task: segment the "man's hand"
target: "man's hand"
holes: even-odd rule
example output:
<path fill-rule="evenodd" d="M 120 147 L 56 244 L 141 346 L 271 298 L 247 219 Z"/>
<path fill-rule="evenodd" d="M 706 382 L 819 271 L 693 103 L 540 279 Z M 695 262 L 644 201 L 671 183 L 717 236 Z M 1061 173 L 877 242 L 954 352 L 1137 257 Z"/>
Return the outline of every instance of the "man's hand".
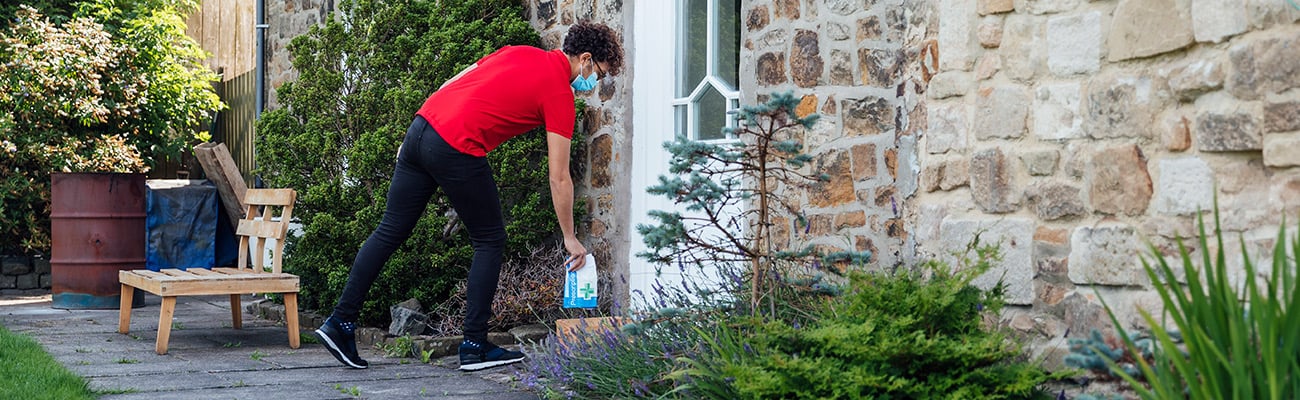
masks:
<path fill-rule="evenodd" d="M 585 264 L 585 257 L 587 254 L 587 250 L 579 240 L 575 237 L 569 237 L 564 239 L 564 247 L 570 254 L 565 263 L 568 267 L 568 271 L 575 271 L 581 269 Z"/>

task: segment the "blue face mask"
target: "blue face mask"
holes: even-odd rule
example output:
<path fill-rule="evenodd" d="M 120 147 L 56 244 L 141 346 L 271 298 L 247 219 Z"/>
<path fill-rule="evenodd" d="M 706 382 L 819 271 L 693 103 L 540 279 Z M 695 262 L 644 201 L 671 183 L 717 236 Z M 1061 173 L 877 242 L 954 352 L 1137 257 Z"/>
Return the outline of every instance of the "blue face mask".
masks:
<path fill-rule="evenodd" d="M 589 91 L 595 88 L 598 80 L 596 72 L 593 70 L 590 74 L 585 77 L 580 75 L 573 80 L 571 85 L 575 91 Z"/>

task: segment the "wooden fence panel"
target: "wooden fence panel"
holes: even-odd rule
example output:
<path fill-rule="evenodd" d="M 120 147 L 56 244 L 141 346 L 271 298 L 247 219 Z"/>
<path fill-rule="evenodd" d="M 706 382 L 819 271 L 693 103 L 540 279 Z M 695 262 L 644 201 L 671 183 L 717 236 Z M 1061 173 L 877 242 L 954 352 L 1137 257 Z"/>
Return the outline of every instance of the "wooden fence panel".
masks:
<path fill-rule="evenodd" d="M 254 149 L 254 126 L 256 118 L 255 97 L 255 73 L 250 71 L 217 85 L 218 94 L 227 102 L 228 108 L 219 113 L 216 119 L 212 141 L 226 145 L 249 187 L 253 187 Z"/>

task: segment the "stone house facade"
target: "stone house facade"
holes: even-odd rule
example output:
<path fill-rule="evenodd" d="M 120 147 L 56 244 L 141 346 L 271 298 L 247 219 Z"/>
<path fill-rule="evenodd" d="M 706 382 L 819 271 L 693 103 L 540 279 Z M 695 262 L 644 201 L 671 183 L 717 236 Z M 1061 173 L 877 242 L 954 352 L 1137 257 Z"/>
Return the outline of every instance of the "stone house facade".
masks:
<path fill-rule="evenodd" d="M 736 7 L 738 103 L 753 104 L 769 93 L 791 91 L 802 100 L 797 112 L 823 115 L 815 127 L 802 132 L 806 146 L 830 180 L 805 192 L 791 193 L 809 219 L 807 228 L 789 221 L 782 240 L 874 252 L 872 267 L 888 270 L 933 258 L 948 260 L 975 237 L 1000 246 L 1004 260 L 976 284 L 1007 283 L 1009 307 L 1001 322 L 1023 333 L 1050 339 L 1109 325 L 1097 295 L 1120 312 L 1122 322 L 1140 326 L 1135 309 L 1160 307 L 1138 262 L 1148 241 L 1166 257 L 1176 252 L 1175 238 L 1194 235 L 1197 211 L 1212 207 L 1217 197 L 1226 232 L 1243 237 L 1250 254 L 1266 259 L 1282 217 L 1300 218 L 1300 51 L 1300 10 L 1282 0 L 735 0 L 713 2 L 715 7 Z M 574 0 L 522 0 L 545 48 L 558 48 L 568 26 L 583 18 L 605 23 L 623 33 L 628 69 L 586 96 L 590 169 L 578 192 L 592 208 L 580 231 L 611 279 L 615 298 L 628 299 L 646 279 L 635 255 L 639 239 L 635 229 L 649 203 L 640 199 L 654 174 L 660 115 L 671 121 L 673 104 L 645 100 L 674 76 L 671 64 L 658 64 L 672 46 L 674 23 L 687 12 L 673 1 Z M 287 0 L 283 12 L 268 4 L 270 85 L 292 78 L 282 45 L 320 18 L 323 0 Z M 1045 340 L 1040 350 L 1060 360 L 1062 340 Z"/>

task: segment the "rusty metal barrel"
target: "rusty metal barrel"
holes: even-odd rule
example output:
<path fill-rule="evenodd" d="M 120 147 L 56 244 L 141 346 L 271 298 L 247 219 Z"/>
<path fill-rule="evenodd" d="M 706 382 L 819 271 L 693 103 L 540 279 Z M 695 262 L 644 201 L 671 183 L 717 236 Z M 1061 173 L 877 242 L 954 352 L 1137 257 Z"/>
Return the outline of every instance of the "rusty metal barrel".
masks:
<path fill-rule="evenodd" d="M 63 309 L 117 309 L 120 305 L 120 289 L 118 270 L 145 269 L 146 258 L 145 243 L 145 175 L 122 173 L 53 173 L 51 180 L 51 278 L 53 307 Z M 143 306 L 142 295 L 133 298 L 133 307 Z"/>

